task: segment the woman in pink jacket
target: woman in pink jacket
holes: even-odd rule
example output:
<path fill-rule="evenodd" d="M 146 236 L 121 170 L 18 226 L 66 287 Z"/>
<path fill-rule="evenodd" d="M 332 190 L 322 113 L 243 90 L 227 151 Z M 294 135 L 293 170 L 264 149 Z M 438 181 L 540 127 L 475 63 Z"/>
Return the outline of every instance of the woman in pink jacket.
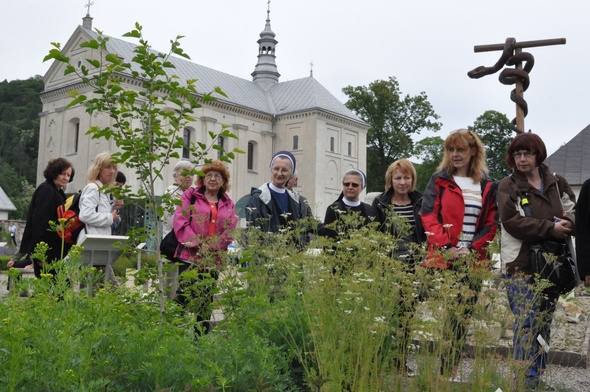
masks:
<path fill-rule="evenodd" d="M 175 211 L 173 227 L 181 248 L 179 270 L 180 282 L 175 301 L 196 312 L 198 322 L 203 323 L 203 330 L 206 334 L 210 329 L 209 321 L 211 314 L 212 291 L 228 245 L 233 241 L 232 232 L 237 226 L 237 217 L 233 201 L 226 192 L 230 189 L 230 173 L 223 163 L 217 160 L 204 165 L 197 179 L 197 187 L 186 189 L 181 198 L 181 203 Z M 191 270 L 196 272 L 196 276 L 186 273 Z"/>

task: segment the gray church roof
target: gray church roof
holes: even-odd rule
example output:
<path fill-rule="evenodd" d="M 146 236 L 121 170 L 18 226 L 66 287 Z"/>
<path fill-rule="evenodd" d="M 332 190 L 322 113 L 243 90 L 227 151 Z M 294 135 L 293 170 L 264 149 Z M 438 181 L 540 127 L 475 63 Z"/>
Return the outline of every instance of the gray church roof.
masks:
<path fill-rule="evenodd" d="M 15 206 L 1 187 L 0 188 L 0 211 L 16 211 L 16 207 Z"/>
<path fill-rule="evenodd" d="M 172 56 L 170 60 L 176 68 L 176 73 L 181 83 L 189 79 L 198 79 L 196 86 L 199 93 L 207 93 L 219 87 L 227 94 L 228 98 L 216 96 L 219 101 L 271 115 L 279 115 L 316 109 L 324 110 L 361 124 L 366 124 L 360 119 L 316 80 L 310 77 L 272 84 L 267 90 L 257 83 L 210 68 L 195 63 L 183 58 Z M 135 44 L 109 36 L 108 47 L 110 52 L 115 53 L 126 61 L 131 61 L 134 55 Z M 97 37 L 97 33 L 90 29 L 80 26 L 82 30 L 94 39 Z M 141 71 L 136 64 L 132 64 L 132 70 Z"/>
<path fill-rule="evenodd" d="M 553 172 L 563 175 L 570 185 L 582 185 L 586 179 L 590 178 L 590 124 L 572 139 L 561 147 L 544 161 Z"/>

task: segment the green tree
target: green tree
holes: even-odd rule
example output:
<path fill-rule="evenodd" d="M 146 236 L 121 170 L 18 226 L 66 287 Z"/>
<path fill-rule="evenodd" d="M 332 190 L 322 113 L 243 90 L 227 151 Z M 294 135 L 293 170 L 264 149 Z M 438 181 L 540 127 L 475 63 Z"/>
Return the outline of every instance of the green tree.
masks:
<path fill-rule="evenodd" d="M 442 161 L 444 150 L 444 140 L 440 137 L 437 136 L 433 137 L 427 137 L 417 142 L 415 146 L 415 154 L 421 161 L 421 163 L 415 165 L 417 173 L 417 182 L 416 189 L 421 192 L 423 192 L 433 173 L 435 173 L 438 166 Z"/>
<path fill-rule="evenodd" d="M 370 125 L 367 137 L 367 176 L 371 179 L 368 191 L 379 191 L 384 189 L 384 175 L 388 166 L 396 159 L 411 157 L 414 153 L 414 143 L 412 137 L 422 131 L 439 131 L 442 124 L 436 121 L 439 117 L 428 100 L 426 93 L 422 92 L 415 96 L 406 95 L 402 96 L 398 82 L 395 77 L 391 77 L 387 80 L 377 80 L 366 86 L 347 86 L 341 90 L 350 98 L 345 105 L 362 119 Z"/>
<path fill-rule="evenodd" d="M 39 113 L 43 109 L 39 96 L 44 86 L 41 76 L 36 76 L 25 80 L 4 81 L 0 82 L 0 164 L 0 185 L 17 208 L 17 210 L 9 214 L 10 219 L 24 219 L 27 213 L 30 197 L 27 190 L 36 183 L 39 125 Z M 20 199 L 27 194 L 29 198 L 25 203 Z"/>
<path fill-rule="evenodd" d="M 476 119 L 473 125 L 468 128 L 480 137 L 486 152 L 486 162 L 491 176 L 497 179 L 501 179 L 511 173 L 505 162 L 506 155 L 508 147 L 513 137 L 512 125 L 506 115 L 496 111 L 488 110 Z"/>
<path fill-rule="evenodd" d="M 220 134 L 209 133 L 211 140 L 209 145 L 200 142 L 185 146 L 181 131 L 194 120 L 193 113 L 204 102 L 214 101 L 213 93 L 226 96 L 219 87 L 214 92 L 198 94 L 195 79 L 182 81 L 175 73 L 175 67 L 171 59 L 172 55 L 189 58 L 179 45 L 180 35 L 171 41 L 171 49 L 166 53 L 154 51 L 142 34 L 142 27 L 136 22 L 135 29 L 123 35 L 140 41 L 134 50 L 135 55 L 130 63 L 112 51 L 108 44 L 109 38 L 99 31 L 96 39 L 81 43 L 79 47 L 90 49 L 83 65 L 78 69 L 61 50 L 60 44 L 56 43 L 44 60 L 55 60 L 66 64 L 64 75 L 76 73 L 91 90 L 91 97 L 76 91 L 71 93 L 73 100 L 68 106 L 83 105 L 89 114 L 100 112 L 108 114 L 112 122 L 112 127 L 92 127 L 87 133 L 94 138 L 113 139 L 119 150 L 113 154 L 113 160 L 122 163 L 134 171 L 143 186 L 125 197 L 145 203 L 149 216 L 162 217 L 165 206 L 173 202 L 168 194 L 159 199 L 156 194 L 155 183 L 163 179 L 162 170 L 170 164 L 171 158 L 180 158 L 179 151 L 184 147 L 189 148 L 196 168 L 208 160 L 206 155 L 213 149 L 221 151 L 221 160 L 229 162 L 234 158 L 234 152 L 226 152 L 215 141 L 220 135 L 226 138 L 237 138 L 224 125 Z M 159 249 L 161 235 L 159 225 L 149 228 L 155 242 L 158 261 L 158 276 L 161 312 L 165 312 L 163 278 L 163 264 Z M 126 84 L 120 75 L 128 75 L 141 84 L 137 87 Z"/>

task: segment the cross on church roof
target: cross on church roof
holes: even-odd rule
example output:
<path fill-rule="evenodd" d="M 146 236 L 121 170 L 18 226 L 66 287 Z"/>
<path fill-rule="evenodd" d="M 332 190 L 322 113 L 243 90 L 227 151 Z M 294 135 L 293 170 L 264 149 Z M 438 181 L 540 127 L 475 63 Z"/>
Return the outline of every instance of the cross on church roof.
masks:
<path fill-rule="evenodd" d="M 94 2 L 90 0 L 88 0 L 87 4 L 84 5 L 85 8 L 87 8 L 87 16 L 90 16 L 90 12 L 89 14 L 90 8 L 93 4 L 94 6 Z"/>

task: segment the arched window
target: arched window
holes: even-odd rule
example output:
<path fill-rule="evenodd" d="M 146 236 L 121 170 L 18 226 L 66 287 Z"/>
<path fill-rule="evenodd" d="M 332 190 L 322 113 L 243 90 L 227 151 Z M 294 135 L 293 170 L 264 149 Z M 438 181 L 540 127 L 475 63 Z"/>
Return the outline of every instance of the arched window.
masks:
<path fill-rule="evenodd" d="M 217 151 L 217 158 L 220 159 L 222 155 L 222 151 L 226 150 L 225 149 L 225 138 L 222 136 L 218 136 L 218 146 L 222 148 L 221 149 Z"/>
<path fill-rule="evenodd" d="M 335 150 L 335 139 L 334 137 L 330 137 L 330 152 L 334 152 Z"/>
<path fill-rule="evenodd" d="M 190 159 L 190 155 L 191 135 L 191 130 L 188 128 L 184 128 L 183 133 L 183 138 L 184 144 L 182 153 L 182 157 L 186 159 Z"/>
<path fill-rule="evenodd" d="M 257 153 L 256 148 L 256 143 L 251 141 L 249 143 L 248 141 L 247 162 L 247 169 L 252 171 L 255 170 L 256 154 Z"/>
<path fill-rule="evenodd" d="M 348 142 L 348 156 L 352 156 L 352 142 Z"/>
<path fill-rule="evenodd" d="M 299 140 L 298 135 L 294 135 L 293 138 L 293 150 L 298 150 L 299 148 Z"/>
<path fill-rule="evenodd" d="M 66 154 L 68 155 L 77 154 L 79 145 L 80 122 L 79 118 L 74 118 L 69 121 L 67 135 L 67 147 Z"/>

